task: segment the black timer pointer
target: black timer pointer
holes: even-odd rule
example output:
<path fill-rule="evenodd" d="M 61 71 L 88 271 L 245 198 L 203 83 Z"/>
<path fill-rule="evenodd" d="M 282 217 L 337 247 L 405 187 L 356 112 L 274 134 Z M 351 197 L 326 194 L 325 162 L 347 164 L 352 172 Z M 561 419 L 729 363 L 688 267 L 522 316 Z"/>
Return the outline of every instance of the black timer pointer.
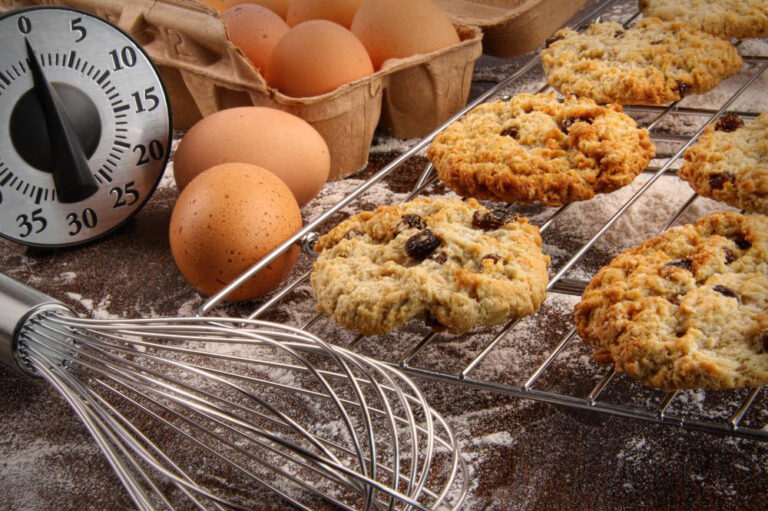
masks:
<path fill-rule="evenodd" d="M 55 190 L 59 201 L 63 203 L 79 202 L 88 198 L 98 191 L 99 186 L 90 169 L 87 157 L 81 143 L 80 132 L 84 140 L 98 140 L 100 133 L 100 122 L 98 114 L 87 116 L 78 134 L 73 126 L 63 102 L 58 93 L 48 81 L 29 41 L 25 38 L 27 61 L 31 71 L 33 86 L 37 101 L 27 101 L 31 105 L 38 105 L 42 108 L 45 124 L 38 123 L 39 115 L 24 115 L 19 122 L 31 124 L 18 130 L 11 121 L 11 132 L 14 139 L 14 145 L 21 154 L 30 154 L 41 149 L 47 139 L 50 149 L 41 151 L 50 153 Z M 74 111 L 88 111 L 94 108 L 86 96 L 75 95 L 74 98 L 82 98 L 80 102 L 71 101 L 68 106 Z M 15 134 L 28 132 L 47 133 L 47 136 L 38 137 L 20 136 Z"/>

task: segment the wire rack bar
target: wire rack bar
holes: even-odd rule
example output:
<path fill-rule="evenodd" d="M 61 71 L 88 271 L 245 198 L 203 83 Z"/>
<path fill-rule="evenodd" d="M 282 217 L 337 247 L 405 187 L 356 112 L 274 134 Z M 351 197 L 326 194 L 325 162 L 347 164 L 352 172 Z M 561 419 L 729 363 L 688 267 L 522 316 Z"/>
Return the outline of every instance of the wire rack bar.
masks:
<path fill-rule="evenodd" d="M 436 332 L 431 332 L 425 336 L 409 354 L 401 360 L 399 365 L 402 367 L 406 367 L 409 362 L 430 342 L 437 336 Z"/>
<path fill-rule="evenodd" d="M 551 291 L 555 293 L 576 296 L 581 296 L 589 282 L 587 281 L 575 279 L 562 278 L 553 286 Z"/>
<path fill-rule="evenodd" d="M 703 107 L 683 107 L 677 106 L 674 110 L 674 115 L 691 116 L 698 116 L 711 115 L 716 112 L 716 110 Z M 645 113 L 651 113 L 658 112 L 659 108 L 658 106 L 648 105 L 628 105 L 624 107 L 624 112 Z M 731 110 L 730 112 L 745 118 L 752 119 L 756 118 L 757 114 L 751 111 L 735 110 Z"/>
<path fill-rule="evenodd" d="M 305 282 L 309 279 L 310 272 L 306 272 L 288 285 L 283 288 L 253 312 L 247 319 L 256 319 L 277 304 L 281 302 L 283 298 L 291 292 L 297 287 Z"/>
<path fill-rule="evenodd" d="M 751 390 L 750 394 L 749 394 L 740 407 L 731 417 L 730 422 L 732 428 L 738 428 L 741 422 L 757 396 L 761 390 L 760 388 L 756 388 Z"/>
<path fill-rule="evenodd" d="M 672 404 L 673 400 L 677 397 L 678 393 L 677 390 L 673 392 L 668 392 L 657 409 L 657 413 L 660 417 L 664 417 Z"/>
<path fill-rule="evenodd" d="M 307 330 L 320 320 L 323 316 L 321 313 L 317 313 L 300 328 L 303 330 Z"/>
<path fill-rule="evenodd" d="M 540 232 L 544 232 L 564 213 L 570 208 L 571 204 L 566 204 L 562 206 L 551 215 L 548 220 L 543 223 L 539 228 Z"/>
<path fill-rule="evenodd" d="M 654 411 L 643 410 L 606 402 L 592 402 L 588 399 L 551 392 L 532 389 L 527 390 L 522 387 L 466 378 L 459 381 L 462 385 L 479 390 L 533 400 L 554 405 L 559 405 L 583 410 L 596 411 L 620 417 L 676 426 L 703 432 L 725 434 L 755 440 L 768 441 L 768 431 L 749 427 L 732 427 L 730 422 L 712 422 L 690 419 L 672 414 L 667 414 L 661 417 Z M 457 383 L 457 379 L 453 376 L 425 369 L 410 367 L 406 370 L 411 375 L 434 381 L 453 384 Z"/>
<path fill-rule="evenodd" d="M 487 355 L 489 355 L 502 339 L 516 326 L 520 319 L 516 319 L 509 322 L 493 339 L 462 371 L 459 376 L 460 379 L 465 379 L 482 361 Z"/>
<path fill-rule="evenodd" d="M 605 389 L 616 374 L 615 370 L 612 368 L 610 368 L 609 372 L 606 373 L 594 388 L 590 392 L 588 396 L 587 401 L 591 406 L 595 406 L 597 404 L 597 400 L 599 396 Z"/>
<path fill-rule="evenodd" d="M 562 339 L 556 347 L 548 356 L 545 360 L 534 372 L 525 383 L 523 387 L 525 390 L 529 390 L 535 382 L 550 365 L 566 346 L 576 335 L 576 328 L 572 328 Z"/>
<path fill-rule="evenodd" d="M 359 334 L 348 344 L 347 349 L 352 349 L 356 347 L 356 346 L 366 337 L 361 334 Z"/>

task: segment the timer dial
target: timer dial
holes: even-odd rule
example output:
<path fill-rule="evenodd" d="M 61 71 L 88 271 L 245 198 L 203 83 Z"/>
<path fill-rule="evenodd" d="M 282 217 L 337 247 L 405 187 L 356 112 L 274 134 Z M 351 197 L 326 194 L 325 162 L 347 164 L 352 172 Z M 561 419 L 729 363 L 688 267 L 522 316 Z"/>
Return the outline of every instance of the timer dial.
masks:
<path fill-rule="evenodd" d="M 146 203 L 159 182 L 168 159 L 171 141 L 171 123 L 168 99 L 157 70 L 138 44 L 118 28 L 92 15 L 68 8 L 39 7 L 11 12 L 0 18 L 0 123 L 5 129 L 0 130 L 0 235 L 20 243 L 37 246 L 68 246 L 83 243 L 107 234 L 122 225 Z"/>

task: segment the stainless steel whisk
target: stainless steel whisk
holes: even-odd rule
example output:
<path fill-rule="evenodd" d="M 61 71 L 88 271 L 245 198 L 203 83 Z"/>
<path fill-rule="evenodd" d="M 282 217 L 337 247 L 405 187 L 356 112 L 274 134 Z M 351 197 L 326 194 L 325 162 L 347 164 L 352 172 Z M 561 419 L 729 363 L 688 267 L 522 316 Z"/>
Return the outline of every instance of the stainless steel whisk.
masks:
<path fill-rule="evenodd" d="M 271 322 L 228 318 L 195 318 L 108 320 L 81 319 L 60 302 L 0 274 L 0 359 L 32 376 L 43 377 L 63 395 L 90 432 L 138 508 L 246 509 L 270 503 L 268 489 L 303 510 L 332 505 L 344 509 L 454 509 L 460 507 L 468 491 L 468 474 L 450 427 L 429 405 L 415 384 L 396 368 L 326 343 L 307 332 Z"/>

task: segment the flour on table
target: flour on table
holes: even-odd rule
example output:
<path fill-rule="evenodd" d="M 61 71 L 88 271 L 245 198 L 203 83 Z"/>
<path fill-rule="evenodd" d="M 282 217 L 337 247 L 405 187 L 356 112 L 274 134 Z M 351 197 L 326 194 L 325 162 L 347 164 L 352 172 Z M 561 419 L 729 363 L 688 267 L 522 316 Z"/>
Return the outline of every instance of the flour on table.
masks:
<path fill-rule="evenodd" d="M 400 139 L 384 135 L 377 135 L 370 149 L 369 154 L 394 153 L 403 153 L 409 150 L 414 146 L 421 142 L 421 139 Z"/>
<path fill-rule="evenodd" d="M 107 296 L 95 303 L 93 299 L 83 297 L 79 293 L 68 292 L 67 295 L 69 299 L 78 303 L 88 311 L 90 317 L 94 319 L 120 319 L 120 316 L 109 311 L 109 307 L 111 304 L 111 298 Z"/>
<path fill-rule="evenodd" d="M 64 284 L 69 284 L 73 282 L 77 277 L 77 273 L 69 271 L 59 273 L 59 277 Z"/>
<path fill-rule="evenodd" d="M 627 443 L 625 449 L 618 453 L 617 457 L 621 462 L 628 463 L 636 462 L 646 458 L 650 450 L 650 446 L 648 445 L 648 441 L 644 438 L 631 438 Z"/>

